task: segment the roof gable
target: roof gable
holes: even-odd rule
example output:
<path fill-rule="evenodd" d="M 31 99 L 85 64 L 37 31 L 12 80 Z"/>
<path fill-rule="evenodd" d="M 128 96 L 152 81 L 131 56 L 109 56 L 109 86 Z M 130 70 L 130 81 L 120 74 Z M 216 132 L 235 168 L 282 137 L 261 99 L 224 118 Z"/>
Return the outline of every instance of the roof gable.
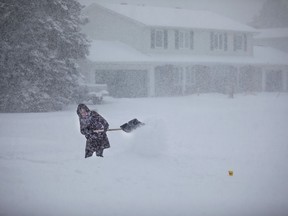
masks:
<path fill-rule="evenodd" d="M 198 11 L 186 9 L 176 8 L 159 7 L 143 6 L 123 4 L 108 4 L 102 3 L 98 5 L 129 18 L 148 26 L 164 27 L 185 28 L 209 29 L 222 30 L 237 31 L 252 32 L 256 32 L 256 29 L 228 18 L 209 11 Z"/>

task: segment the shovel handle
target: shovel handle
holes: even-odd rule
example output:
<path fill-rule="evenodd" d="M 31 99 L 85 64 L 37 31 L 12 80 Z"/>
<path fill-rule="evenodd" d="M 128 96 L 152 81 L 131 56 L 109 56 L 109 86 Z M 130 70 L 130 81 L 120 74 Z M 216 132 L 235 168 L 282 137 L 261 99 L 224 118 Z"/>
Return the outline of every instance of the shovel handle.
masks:
<path fill-rule="evenodd" d="M 120 128 L 116 128 L 112 129 L 108 129 L 107 131 L 114 131 L 123 130 Z"/>

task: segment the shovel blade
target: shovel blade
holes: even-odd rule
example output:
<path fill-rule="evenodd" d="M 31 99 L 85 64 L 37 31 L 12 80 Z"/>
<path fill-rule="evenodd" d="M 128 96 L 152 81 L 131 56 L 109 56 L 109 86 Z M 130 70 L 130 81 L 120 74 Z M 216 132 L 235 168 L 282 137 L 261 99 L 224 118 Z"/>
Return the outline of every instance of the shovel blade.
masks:
<path fill-rule="evenodd" d="M 135 118 L 136 119 L 133 119 L 126 123 L 120 126 L 121 129 L 126 132 L 129 133 L 139 127 L 144 125 L 145 124 L 139 121 L 139 120 Z"/>

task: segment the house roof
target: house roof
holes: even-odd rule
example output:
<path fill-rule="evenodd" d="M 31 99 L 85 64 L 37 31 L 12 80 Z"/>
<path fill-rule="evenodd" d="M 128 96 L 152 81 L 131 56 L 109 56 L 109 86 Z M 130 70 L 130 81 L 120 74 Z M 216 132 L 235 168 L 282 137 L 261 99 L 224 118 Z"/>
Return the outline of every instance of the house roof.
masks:
<path fill-rule="evenodd" d="M 139 51 L 121 42 L 117 41 L 106 41 L 96 40 L 92 42 L 90 49 L 90 53 L 88 59 L 94 62 L 101 63 L 157 63 L 191 63 L 195 64 L 200 63 L 212 63 L 235 64 L 273 64 L 288 65 L 288 54 L 279 50 L 268 47 L 254 46 L 254 56 L 237 56 L 233 57 L 229 56 L 211 56 L 205 55 L 201 56 L 178 54 L 146 54 Z"/>
<path fill-rule="evenodd" d="M 170 27 L 183 28 L 211 29 L 220 30 L 238 31 L 251 32 L 256 32 L 256 29 L 228 18 L 209 11 L 198 11 L 187 9 L 177 8 L 159 7 L 155 7 L 142 5 L 118 4 L 111 4 L 100 3 L 96 4 L 92 4 L 90 7 L 101 6 L 105 8 L 148 26 Z"/>
<path fill-rule="evenodd" d="M 255 35 L 255 38 L 259 39 L 270 38 L 288 38 L 288 28 L 273 28 L 269 29 L 258 29 L 259 33 L 258 35 Z"/>
<path fill-rule="evenodd" d="M 108 62 L 129 62 L 146 61 L 146 62 L 151 60 L 148 55 L 146 55 L 126 44 L 118 41 L 112 41 L 94 40 L 91 44 L 89 51 L 88 59 L 92 61 L 96 61 L 97 62 L 101 61 Z"/>

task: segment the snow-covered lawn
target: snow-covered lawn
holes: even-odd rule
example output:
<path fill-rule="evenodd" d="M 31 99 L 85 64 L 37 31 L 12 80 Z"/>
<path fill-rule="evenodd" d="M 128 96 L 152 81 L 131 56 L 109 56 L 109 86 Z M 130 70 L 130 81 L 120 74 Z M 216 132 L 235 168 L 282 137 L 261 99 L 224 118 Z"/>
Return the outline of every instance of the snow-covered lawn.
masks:
<path fill-rule="evenodd" d="M 129 134 L 121 131 L 109 132 L 111 147 L 104 152 L 104 158 L 93 157 L 84 160 L 85 137 L 80 134 L 78 118 L 76 114 L 76 105 L 68 107 L 65 111 L 50 113 L 0 114 L 0 216 L 83 216 L 87 215 L 108 216 L 248 216 L 288 216 L 288 94 L 266 94 L 252 95 L 236 95 L 234 99 L 218 94 L 197 95 L 169 98 L 116 99 L 107 98 L 104 104 L 97 106 L 88 105 L 91 109 L 95 109 L 108 120 L 112 129 L 136 117 L 147 124 Z M 234 176 L 228 176 L 228 170 L 234 170 Z"/>

